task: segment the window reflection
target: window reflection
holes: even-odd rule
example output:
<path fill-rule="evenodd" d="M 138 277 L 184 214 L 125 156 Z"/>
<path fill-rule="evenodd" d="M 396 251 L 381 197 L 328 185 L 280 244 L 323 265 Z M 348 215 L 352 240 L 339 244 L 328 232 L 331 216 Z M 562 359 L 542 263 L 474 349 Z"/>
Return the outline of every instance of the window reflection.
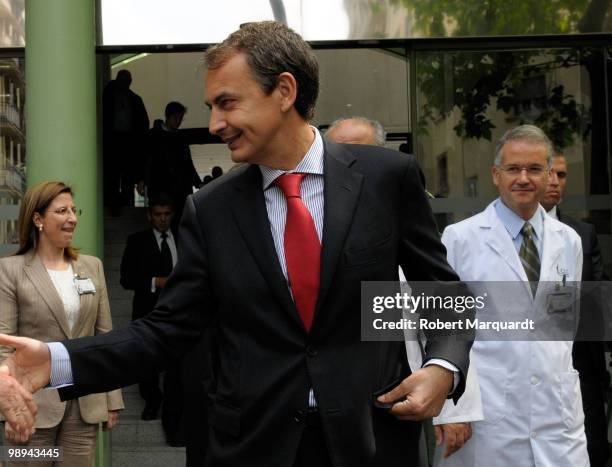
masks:
<path fill-rule="evenodd" d="M 418 131 L 417 150 L 425 172 L 429 190 L 438 197 L 432 202 L 442 229 L 447 224 L 463 219 L 483 209 L 497 194 L 490 173 L 496 142 L 506 130 L 523 123 L 532 123 L 542 128 L 549 136 L 556 147 L 566 155 L 569 168 L 568 187 L 560 208 L 570 215 L 595 223 L 599 234 L 610 233 L 610 181 L 608 173 L 608 120 L 606 115 L 604 59 L 602 49 L 549 49 L 505 51 L 459 52 L 419 52 L 416 60 Z"/>
<path fill-rule="evenodd" d="M 24 72 L 24 59 L 2 58 L 0 62 L 0 255 L 15 252 L 15 245 L 18 241 L 17 220 L 19 204 L 25 190 L 25 128 L 24 105 L 25 89 Z"/>

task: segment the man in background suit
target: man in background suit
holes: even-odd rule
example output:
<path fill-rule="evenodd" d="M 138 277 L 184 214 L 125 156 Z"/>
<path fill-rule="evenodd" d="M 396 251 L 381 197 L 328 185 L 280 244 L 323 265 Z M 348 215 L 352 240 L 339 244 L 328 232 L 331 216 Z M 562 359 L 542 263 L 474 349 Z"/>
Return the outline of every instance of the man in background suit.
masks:
<path fill-rule="evenodd" d="M 181 217 L 186 197 L 193 193 L 193 188 L 199 188 L 202 182 L 193 164 L 189 145 L 186 139 L 179 131 L 187 108 L 179 102 L 173 101 L 167 104 L 165 108 L 165 120 L 159 127 L 155 127 L 149 131 L 146 148 L 147 158 L 144 173 L 144 182 L 147 188 L 148 197 L 153 198 L 163 193 L 168 195 L 172 200 L 175 212 L 175 216 L 172 223 L 172 228 L 176 231 Z"/>
<path fill-rule="evenodd" d="M 177 256 L 177 244 L 170 228 L 174 214 L 172 200 L 162 194 L 156 198 L 152 198 L 147 209 L 147 219 L 152 227 L 132 234 L 128 237 L 121 264 L 121 284 L 126 290 L 134 290 L 132 319 L 136 320 L 150 313 L 154 308 L 161 292 L 176 262 Z M 179 370 L 175 364 L 165 374 L 163 395 L 159 385 L 159 375 L 155 374 L 139 382 L 139 391 L 146 404 L 141 415 L 142 420 L 155 420 L 163 399 L 162 422 L 168 443 L 172 445 L 180 445 L 179 425 L 182 411 L 182 389 Z"/>
<path fill-rule="evenodd" d="M 71 385 L 61 389 L 63 398 L 127 384 L 166 366 L 190 348 L 214 320 L 217 329 L 218 365 L 214 402 L 210 410 L 211 425 L 207 466 L 410 466 L 419 453 L 405 446 L 416 437 L 420 425 L 408 422 L 437 414 L 448 396 L 458 399 L 463 389 L 471 342 L 444 335 L 428 344 L 422 369 L 408 368 L 404 341 L 361 341 L 360 291 L 362 281 L 397 280 L 399 264 L 410 280 L 455 281 L 459 278 L 447 264 L 415 158 L 382 148 L 328 143 L 310 123 L 318 93 L 318 64 L 310 47 L 299 35 L 278 22 L 247 23 L 220 44 L 207 50 L 206 104 L 211 107 L 210 132 L 219 135 L 229 147 L 233 161 L 247 163 L 188 197 L 181 223 L 179 259 L 154 311 L 108 337 L 51 344 L 0 335 L 0 344 L 15 346 L 16 354 L 3 365 L 33 391 L 50 382 Z"/>
<path fill-rule="evenodd" d="M 143 166 L 144 162 L 140 157 L 140 149 L 145 141 L 147 132 L 149 128 L 149 118 L 142 98 L 131 90 L 132 76 L 128 70 L 124 69 L 118 71 L 116 78 L 108 83 L 103 92 L 102 102 L 103 106 L 103 153 L 104 183 L 104 204 L 111 207 L 113 215 L 118 215 L 119 207 L 123 205 L 132 205 L 134 200 L 134 186 L 142 177 Z"/>
<path fill-rule="evenodd" d="M 598 336 L 603 339 L 604 322 L 600 303 L 591 303 L 589 296 L 585 294 L 582 300 L 578 336 L 588 336 L 588 341 L 575 340 L 572 352 L 574 366 L 579 373 L 585 421 L 585 431 L 590 462 L 592 467 L 605 467 L 609 454 L 609 447 L 607 437 L 607 424 L 605 408 L 606 393 L 609 382 L 609 376 L 606 368 L 604 342 L 591 340 Z M 599 244 L 594 226 L 561 214 L 558 206 L 562 200 L 566 186 L 568 173 L 566 157 L 558 151 L 554 156 L 547 189 L 541 202 L 548 214 L 573 228 L 581 238 L 583 257 L 582 282 L 605 281 Z"/>

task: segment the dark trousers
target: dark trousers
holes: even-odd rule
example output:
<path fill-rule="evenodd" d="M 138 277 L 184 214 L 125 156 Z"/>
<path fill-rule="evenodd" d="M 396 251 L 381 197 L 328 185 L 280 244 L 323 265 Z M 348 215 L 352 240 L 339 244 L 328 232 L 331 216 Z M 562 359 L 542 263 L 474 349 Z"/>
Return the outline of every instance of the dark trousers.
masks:
<path fill-rule="evenodd" d="M 177 364 L 169 368 L 164 375 L 164 393 L 161 420 L 162 418 L 162 425 L 166 438 L 167 443 L 172 446 L 184 446 L 185 444 L 182 422 L 183 411 L 184 407 L 183 390 L 180 367 L 178 361 Z"/>
<path fill-rule="evenodd" d="M 605 363 L 605 350 L 603 342 L 586 342 L 576 341 L 573 347 L 573 358 L 574 366 L 579 373 L 585 421 L 585 432 L 590 463 L 592 467 L 604 467 L 609 457 L 609 447 L 607 437 L 607 422 L 605 409 L 606 393 L 608 382 L 608 375 Z"/>
<path fill-rule="evenodd" d="M 159 375 L 155 373 L 155 375 L 143 380 L 139 384 L 139 392 L 146 405 L 146 408 L 150 408 L 157 411 L 161 405 L 162 400 L 163 396 L 159 386 Z"/>
<path fill-rule="evenodd" d="M 310 410 L 304 414 L 304 428 L 293 467 L 332 467 L 332 463 L 330 458 L 323 431 L 318 411 L 314 410 Z"/>
<path fill-rule="evenodd" d="M 139 157 L 140 149 L 138 136 L 132 133 L 112 132 L 104 138 L 103 146 L 104 204 L 109 207 L 134 206 L 134 186 L 142 178 L 141 174 L 143 169 Z"/>

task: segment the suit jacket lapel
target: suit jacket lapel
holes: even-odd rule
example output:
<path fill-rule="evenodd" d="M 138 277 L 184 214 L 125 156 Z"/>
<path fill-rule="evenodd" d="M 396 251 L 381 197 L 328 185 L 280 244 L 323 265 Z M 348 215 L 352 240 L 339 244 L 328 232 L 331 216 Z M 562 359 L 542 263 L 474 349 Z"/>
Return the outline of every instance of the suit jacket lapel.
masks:
<path fill-rule="evenodd" d="M 354 156 L 341 146 L 325 141 L 324 170 L 324 222 L 322 240 L 320 286 L 316 310 L 317 314 L 323 304 L 335 273 L 341 251 L 348 233 L 358 201 L 364 176 L 350 169 L 355 160 Z M 316 313 L 315 320 L 313 325 L 316 325 Z"/>
<path fill-rule="evenodd" d="M 259 267 L 260 272 L 270 287 L 283 309 L 285 309 L 296 323 L 303 328 L 303 324 L 299 316 L 289 291 L 287 282 L 282 272 L 274 244 L 269 224 L 263 191 L 261 173 L 257 165 L 252 165 L 245 170 L 244 174 L 236 179 L 234 186 L 234 195 L 231 201 L 231 208 L 237 224 L 250 251 Z"/>
<path fill-rule="evenodd" d="M 71 335 L 70 329 L 62 301 L 51 279 L 42 262 L 34 252 L 27 254 L 25 261 L 24 271 L 30 280 L 33 286 L 38 292 L 49 308 L 51 312 L 58 322 L 62 330 L 69 339 Z"/>

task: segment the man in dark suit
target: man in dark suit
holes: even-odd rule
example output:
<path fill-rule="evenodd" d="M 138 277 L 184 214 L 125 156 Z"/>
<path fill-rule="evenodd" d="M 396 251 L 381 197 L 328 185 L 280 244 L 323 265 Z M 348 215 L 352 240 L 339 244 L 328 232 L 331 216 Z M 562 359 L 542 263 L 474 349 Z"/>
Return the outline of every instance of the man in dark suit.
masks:
<path fill-rule="evenodd" d="M 131 90 L 132 76 L 128 70 L 124 69 L 118 71 L 115 79 L 110 81 L 104 89 L 102 101 L 103 107 L 104 203 L 114 209 L 112 214 L 117 214 L 120 205 L 132 205 L 134 200 L 133 194 L 135 185 L 142 177 L 143 165 L 144 161 L 140 159 L 140 149 L 145 141 L 146 133 L 149 128 L 149 118 L 142 98 Z"/>
<path fill-rule="evenodd" d="M 609 454 L 609 447 L 607 437 L 607 424 L 605 408 L 606 393 L 609 382 L 605 361 L 604 342 L 592 340 L 598 336 L 603 339 L 604 320 L 601 311 L 601 303 L 593 302 L 586 292 L 581 299 L 581 317 L 578 330 L 578 336 L 588 337 L 589 340 L 574 342 L 572 354 L 574 366 L 579 373 L 585 421 L 585 431 L 590 463 L 592 467 L 605 467 Z M 568 170 L 565 155 L 558 153 L 554 156 L 547 190 L 541 203 L 550 215 L 571 227 L 578 233 L 581 239 L 583 254 L 582 282 L 592 282 L 604 280 L 603 264 L 596 232 L 594 226 L 561 214 L 558 205 L 561 201 L 566 187 Z M 585 284 L 582 289 L 592 288 Z"/>
<path fill-rule="evenodd" d="M 161 291 L 176 262 L 177 255 L 176 243 L 170 227 L 174 214 L 172 202 L 169 198 L 162 196 L 151 199 L 147 212 L 147 218 L 152 227 L 135 233 L 128 237 L 121 264 L 121 272 L 120 283 L 126 290 L 134 290 L 132 320 L 141 318 L 149 313 L 154 309 Z M 154 374 L 139 383 L 139 391 L 145 402 L 145 406 L 141 416 L 141 420 L 152 420 L 156 418 L 163 399 L 162 391 L 160 390 L 158 374 Z M 166 377 L 165 381 L 166 393 L 171 392 L 170 383 L 175 379 Z M 167 393 L 166 403 L 172 395 Z"/>
<path fill-rule="evenodd" d="M 246 164 L 209 184 L 187 200 L 180 230 L 179 260 L 153 312 L 124 329 L 87 340 L 45 344 L 23 338 L 0 336 L 0 344 L 14 346 L 17 353 L 2 364 L 31 390 L 49 383 L 71 385 L 61 389 L 64 399 L 125 385 L 161 368 L 189 349 L 213 320 L 216 327 L 218 361 L 207 462 L 214 466 L 405 466 L 415 462 L 419 452 L 412 448 L 420 426 L 412 421 L 437 414 L 448 396 L 458 399 L 463 389 L 471 342 L 444 335 L 428 343 L 422 369 L 408 368 L 403 333 L 397 341 L 361 341 L 361 281 L 397 280 L 399 264 L 409 280 L 457 281 L 457 276 L 448 265 L 414 158 L 387 149 L 329 143 L 307 122 L 312 118 L 318 91 L 318 65 L 310 46 L 298 35 L 278 22 L 249 23 L 207 52 L 206 104 L 211 108 L 210 131 L 220 136 L 230 149 L 233 161 Z M 69 375 L 59 369 L 68 362 Z"/>
<path fill-rule="evenodd" d="M 165 121 L 159 127 L 155 127 L 149 131 L 146 146 L 147 159 L 144 172 L 144 179 L 149 198 L 154 198 L 161 193 L 169 195 L 172 199 L 176 215 L 172 225 L 174 231 L 177 227 L 181 217 L 185 200 L 187 196 L 193 193 L 193 188 L 200 188 L 201 180 L 194 166 L 188 142 L 178 130 L 181 125 L 187 109 L 180 102 L 172 101 L 167 104 L 165 110 Z"/>

